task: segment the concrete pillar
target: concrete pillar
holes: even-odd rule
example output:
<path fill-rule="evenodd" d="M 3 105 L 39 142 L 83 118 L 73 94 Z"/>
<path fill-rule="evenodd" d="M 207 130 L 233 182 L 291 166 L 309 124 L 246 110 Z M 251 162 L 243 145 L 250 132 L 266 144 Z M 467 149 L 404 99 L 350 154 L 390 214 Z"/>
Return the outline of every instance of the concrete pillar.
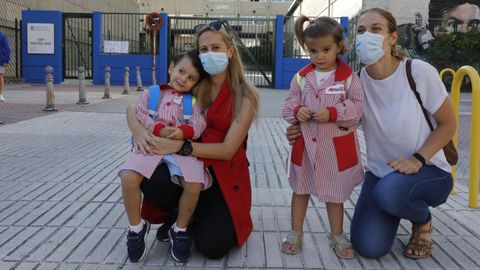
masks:
<path fill-rule="evenodd" d="M 85 68 L 82 66 L 81 65 L 78 69 L 79 90 L 79 101 L 76 103 L 80 105 L 86 104 L 89 104 L 86 99 L 85 79 Z"/>
<path fill-rule="evenodd" d="M 129 89 L 130 91 L 129 84 L 129 68 L 127 65 L 124 69 L 124 90 L 122 94 L 129 94 Z"/>
<path fill-rule="evenodd" d="M 110 81 L 111 73 L 110 75 L 111 69 L 109 66 L 106 66 L 105 69 L 105 83 L 104 94 L 103 99 L 107 99 L 111 98 L 110 95 Z"/>
<path fill-rule="evenodd" d="M 139 91 L 143 91 L 143 87 L 141 77 L 141 70 L 139 66 L 137 66 L 136 69 L 136 73 L 137 85 L 137 89 L 135 90 Z"/>
<path fill-rule="evenodd" d="M 54 79 L 53 74 L 53 67 L 48 65 L 45 69 L 46 77 L 45 75 L 46 89 L 46 106 L 43 111 L 58 111 L 55 107 L 54 100 L 54 94 L 53 83 Z"/>

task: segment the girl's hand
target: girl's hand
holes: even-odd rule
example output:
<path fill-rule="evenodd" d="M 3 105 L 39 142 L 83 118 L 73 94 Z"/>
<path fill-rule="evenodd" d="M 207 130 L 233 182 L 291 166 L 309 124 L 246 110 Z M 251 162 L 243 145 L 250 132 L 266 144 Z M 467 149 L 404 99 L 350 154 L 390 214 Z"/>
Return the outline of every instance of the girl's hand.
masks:
<path fill-rule="evenodd" d="M 288 140 L 290 145 L 292 145 L 295 141 L 297 138 L 301 136 L 301 130 L 299 125 L 297 123 L 296 125 L 292 125 L 288 127 L 287 126 L 286 134 L 287 140 Z"/>
<path fill-rule="evenodd" d="M 416 173 L 421 169 L 422 165 L 422 164 L 419 160 L 414 157 L 412 157 L 409 159 L 405 159 L 402 157 L 396 159 L 388 161 L 388 164 L 396 171 L 406 174 L 412 174 Z"/>
<path fill-rule="evenodd" d="M 176 140 L 182 140 L 184 139 L 184 135 L 182 130 L 178 128 L 174 128 L 172 133 L 165 138 Z"/>
<path fill-rule="evenodd" d="M 301 107 L 297 112 L 296 117 L 300 122 L 305 122 L 309 120 L 311 116 L 311 112 L 309 108 L 305 107 Z"/>
<path fill-rule="evenodd" d="M 314 114 L 313 118 L 316 123 L 327 123 L 329 121 L 330 117 L 330 113 L 328 109 L 324 109 Z"/>
<path fill-rule="evenodd" d="M 162 155 L 169 154 L 173 154 L 178 152 L 183 144 L 183 141 L 174 140 L 165 138 L 156 137 L 154 142 L 152 145 L 152 150 L 153 154 Z"/>
<path fill-rule="evenodd" d="M 148 130 L 144 128 L 138 130 L 132 131 L 132 135 L 134 139 L 133 151 L 136 153 L 140 153 L 144 155 L 151 155 L 153 154 L 151 146 L 155 139 L 155 135 L 153 135 L 153 133 Z"/>

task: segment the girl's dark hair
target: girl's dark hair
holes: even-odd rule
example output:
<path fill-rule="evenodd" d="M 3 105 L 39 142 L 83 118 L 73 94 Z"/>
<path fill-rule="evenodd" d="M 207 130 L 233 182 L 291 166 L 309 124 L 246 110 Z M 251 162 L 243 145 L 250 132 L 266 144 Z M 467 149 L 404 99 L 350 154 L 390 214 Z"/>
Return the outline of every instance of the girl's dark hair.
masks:
<path fill-rule="evenodd" d="M 333 37 L 338 46 L 344 39 L 343 31 L 339 23 L 335 20 L 329 17 L 322 16 L 312 20 L 302 14 L 295 22 L 295 34 L 299 43 L 301 47 L 305 49 L 305 42 L 306 38 L 315 38 L 324 37 L 329 35 L 333 36 Z M 346 49 L 344 45 L 343 45 L 340 51 L 339 56 L 346 54 Z M 308 25 L 304 30 L 303 26 L 308 20 Z"/>
<path fill-rule="evenodd" d="M 199 57 L 199 52 L 197 49 L 193 49 L 183 54 L 179 54 L 175 56 L 174 55 L 173 62 L 172 60 L 174 66 L 178 64 L 178 62 L 184 58 L 184 57 L 188 57 L 191 61 L 194 67 L 198 72 L 200 76 L 200 79 L 202 79 L 209 76 L 209 74 L 204 70 L 203 66 Z"/>

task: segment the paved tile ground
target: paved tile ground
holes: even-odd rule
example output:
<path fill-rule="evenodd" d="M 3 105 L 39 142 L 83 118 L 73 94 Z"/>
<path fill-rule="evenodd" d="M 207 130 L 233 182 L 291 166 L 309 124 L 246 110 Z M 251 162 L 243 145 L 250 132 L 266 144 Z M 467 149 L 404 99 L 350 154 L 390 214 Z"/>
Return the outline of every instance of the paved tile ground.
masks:
<path fill-rule="evenodd" d="M 278 115 L 279 107 L 287 91 L 261 90 L 262 98 L 261 116 L 250 129 L 248 157 L 250 161 L 253 197 L 252 215 L 254 223 L 254 231 L 245 246 L 232 250 L 223 260 L 209 260 L 194 252 L 188 264 L 177 264 L 169 257 L 169 244 L 156 241 L 153 227 L 148 239 L 148 255 L 142 263 L 132 264 L 127 260 L 125 242 L 127 221 L 122 202 L 117 169 L 129 151 L 129 134 L 124 115 L 126 105 L 134 101 L 138 95 L 122 96 L 120 88 L 115 88 L 114 99 L 102 100 L 102 89 L 93 87 L 86 97 L 91 104 L 84 106 L 75 105 L 79 97 L 71 86 L 59 86 L 57 95 L 60 111 L 56 113 L 42 113 L 44 93 L 41 86 L 33 86 L 31 91 L 28 85 L 24 88 L 11 86 L 7 91 L 8 103 L 0 103 L 0 119 L 7 122 L 0 126 L 0 269 L 167 269 L 171 268 L 202 269 L 285 269 L 480 269 L 480 211 L 467 207 L 468 192 L 465 181 L 468 176 L 468 149 L 469 131 L 464 131 L 469 125 L 468 102 L 461 103 L 463 112 L 460 118 L 460 149 L 459 180 L 456 187 L 458 193 L 450 197 L 446 204 L 433 210 L 435 247 L 431 258 L 415 261 L 402 257 L 402 248 L 409 236 L 410 224 L 402 222 L 392 252 L 379 259 L 356 258 L 352 260 L 339 260 L 328 246 L 327 233 L 329 226 L 325 207 L 315 199 L 311 200 L 305 224 L 305 241 L 302 253 L 296 256 L 281 254 L 280 244 L 290 225 L 290 192 L 284 161 L 289 148 L 283 134 L 286 124 Z M 359 192 L 358 187 L 346 205 L 345 232 L 349 227 L 355 201 Z M 15 109 L 30 113 L 26 116 L 14 118 L 19 113 Z"/>

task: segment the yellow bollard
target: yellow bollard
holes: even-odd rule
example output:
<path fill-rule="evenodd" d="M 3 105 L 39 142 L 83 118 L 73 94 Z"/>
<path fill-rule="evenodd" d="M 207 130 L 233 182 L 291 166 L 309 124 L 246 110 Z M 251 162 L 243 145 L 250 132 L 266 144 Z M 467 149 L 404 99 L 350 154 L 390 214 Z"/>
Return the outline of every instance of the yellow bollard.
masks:
<path fill-rule="evenodd" d="M 478 192 L 480 151 L 480 104 L 479 106 L 480 98 L 480 77 L 477 71 L 472 66 L 462 66 L 455 74 L 452 86 L 452 104 L 453 102 L 453 93 L 459 100 L 459 95 L 461 83 L 465 75 L 469 76 L 472 83 L 472 112 L 471 135 L 470 165 L 469 200 L 469 207 L 474 208 L 478 208 Z M 454 139 L 456 145 L 456 134 Z"/>
<path fill-rule="evenodd" d="M 460 96 L 460 87 L 456 88 L 454 88 L 452 83 L 452 85 L 450 99 L 452 105 L 455 113 L 455 117 L 457 124 L 457 128 L 454 135 L 453 140 L 455 147 L 457 147 L 458 129 L 459 114 Z M 453 74 L 451 75 L 455 78 L 456 73 L 453 69 L 449 68 L 444 68 L 440 73 L 440 77 L 443 82 L 443 77 L 447 72 Z M 456 194 L 455 190 L 456 174 L 456 166 L 452 166 L 452 176 L 454 183 L 450 194 Z"/>

